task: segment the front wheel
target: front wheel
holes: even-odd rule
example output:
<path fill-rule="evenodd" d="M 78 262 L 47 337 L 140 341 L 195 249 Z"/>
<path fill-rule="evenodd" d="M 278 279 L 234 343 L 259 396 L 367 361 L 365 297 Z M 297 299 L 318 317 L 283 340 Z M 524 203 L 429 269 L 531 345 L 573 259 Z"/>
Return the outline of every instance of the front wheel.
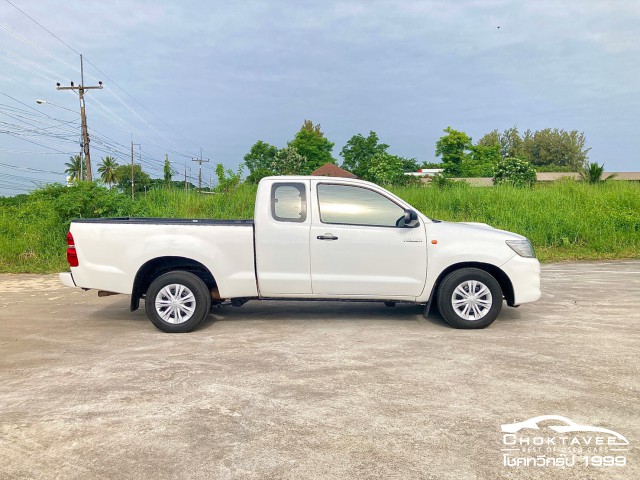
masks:
<path fill-rule="evenodd" d="M 204 320 L 210 311 L 211 299 L 208 288 L 200 278 L 190 272 L 182 271 L 173 271 L 160 276 L 153 281 L 146 292 L 145 301 L 145 311 L 150 321 L 160 330 L 170 333 L 180 333 L 189 332 L 197 328 Z"/>
<path fill-rule="evenodd" d="M 485 271 L 475 268 L 465 268 L 454 271 L 447 275 L 438 288 L 437 299 L 439 309 L 446 322 L 456 328 L 469 329 L 484 328 L 491 324 L 498 316 L 502 308 L 503 294 L 499 283 L 494 277 Z"/>

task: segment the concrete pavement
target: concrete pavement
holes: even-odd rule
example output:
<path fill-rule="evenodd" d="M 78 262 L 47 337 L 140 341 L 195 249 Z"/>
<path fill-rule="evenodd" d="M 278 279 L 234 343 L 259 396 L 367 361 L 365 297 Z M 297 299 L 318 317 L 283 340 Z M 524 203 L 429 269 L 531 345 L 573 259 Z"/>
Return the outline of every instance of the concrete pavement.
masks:
<path fill-rule="evenodd" d="M 425 320 L 417 306 L 353 303 L 251 302 L 240 308 L 224 307 L 215 311 L 202 327 L 194 333 L 173 335 L 158 332 L 146 318 L 143 309 L 130 313 L 126 296 L 99 298 L 95 293 L 61 287 L 54 276 L 0 274 L 0 478 L 256 479 L 273 478 L 497 479 L 502 478 L 640 479 L 640 308 L 640 261 L 549 264 L 543 267 L 543 299 L 517 309 L 505 308 L 500 318 L 486 330 L 472 331 L 453 330 L 435 313 Z M 609 467 L 578 464 L 570 468 L 503 465 L 506 446 L 500 425 L 552 414 L 619 432 L 629 440 L 628 451 L 582 452 L 597 457 L 625 457 L 626 467 Z M 511 457 L 535 458 L 540 452 L 510 451 Z M 548 419 L 539 433 L 554 434 Z"/>

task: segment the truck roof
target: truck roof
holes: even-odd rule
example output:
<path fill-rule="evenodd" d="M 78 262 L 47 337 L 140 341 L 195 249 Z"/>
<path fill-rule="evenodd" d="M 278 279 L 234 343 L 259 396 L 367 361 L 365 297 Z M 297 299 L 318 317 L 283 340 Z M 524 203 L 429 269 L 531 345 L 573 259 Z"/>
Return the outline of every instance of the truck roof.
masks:
<path fill-rule="evenodd" d="M 315 180 L 337 182 L 365 184 L 380 187 L 376 184 L 371 182 L 356 178 L 337 177 L 325 176 L 303 175 L 288 175 L 286 176 L 272 176 L 264 177 L 261 181 L 265 180 L 280 181 L 298 181 Z"/>

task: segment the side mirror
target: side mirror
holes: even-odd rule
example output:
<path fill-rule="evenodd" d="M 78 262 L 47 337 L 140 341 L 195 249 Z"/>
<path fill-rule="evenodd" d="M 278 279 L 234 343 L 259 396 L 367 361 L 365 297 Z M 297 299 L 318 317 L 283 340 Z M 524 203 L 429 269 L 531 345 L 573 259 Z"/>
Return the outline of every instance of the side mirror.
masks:
<path fill-rule="evenodd" d="M 406 209 L 404 213 L 404 227 L 407 228 L 415 228 L 419 226 L 420 225 L 417 214 L 414 210 L 410 209 Z"/>

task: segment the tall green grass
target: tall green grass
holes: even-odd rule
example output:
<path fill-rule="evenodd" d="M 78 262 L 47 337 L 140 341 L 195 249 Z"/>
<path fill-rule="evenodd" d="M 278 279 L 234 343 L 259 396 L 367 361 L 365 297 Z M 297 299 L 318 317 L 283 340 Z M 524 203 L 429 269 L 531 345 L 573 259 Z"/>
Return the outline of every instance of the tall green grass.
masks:
<path fill-rule="evenodd" d="M 136 202 L 140 211 L 147 217 L 172 218 L 201 218 L 224 219 L 253 219 L 256 190 L 255 186 L 242 184 L 231 193 L 205 193 L 199 194 L 193 190 L 186 192 L 180 189 L 153 190 L 142 196 Z"/>
<path fill-rule="evenodd" d="M 640 258 L 640 184 L 620 181 L 608 182 L 592 185 L 574 181 L 563 181 L 549 184 L 537 184 L 532 190 L 509 187 L 478 188 L 459 186 L 443 190 L 427 188 L 396 188 L 393 192 L 429 216 L 443 220 L 484 222 L 501 229 L 517 232 L 528 237 L 536 248 L 539 258 L 543 261 L 625 258 Z"/>
<path fill-rule="evenodd" d="M 520 233 L 531 239 L 542 261 L 589 259 L 640 258 L 640 184 L 618 181 L 594 185 L 566 181 L 546 185 L 540 184 L 531 189 L 521 189 L 512 187 L 476 188 L 460 185 L 442 189 L 418 186 L 392 188 L 393 192 L 430 217 L 442 220 L 484 222 L 495 227 Z M 179 190 L 155 190 L 139 196 L 133 201 L 126 195 L 86 183 L 75 187 L 51 186 L 24 196 L 0 200 L 0 272 L 23 272 L 42 273 L 66 270 L 65 235 L 71 219 L 80 218 L 127 216 L 185 218 L 249 219 L 253 217 L 256 187 L 244 184 L 229 194 L 201 194 Z"/>

